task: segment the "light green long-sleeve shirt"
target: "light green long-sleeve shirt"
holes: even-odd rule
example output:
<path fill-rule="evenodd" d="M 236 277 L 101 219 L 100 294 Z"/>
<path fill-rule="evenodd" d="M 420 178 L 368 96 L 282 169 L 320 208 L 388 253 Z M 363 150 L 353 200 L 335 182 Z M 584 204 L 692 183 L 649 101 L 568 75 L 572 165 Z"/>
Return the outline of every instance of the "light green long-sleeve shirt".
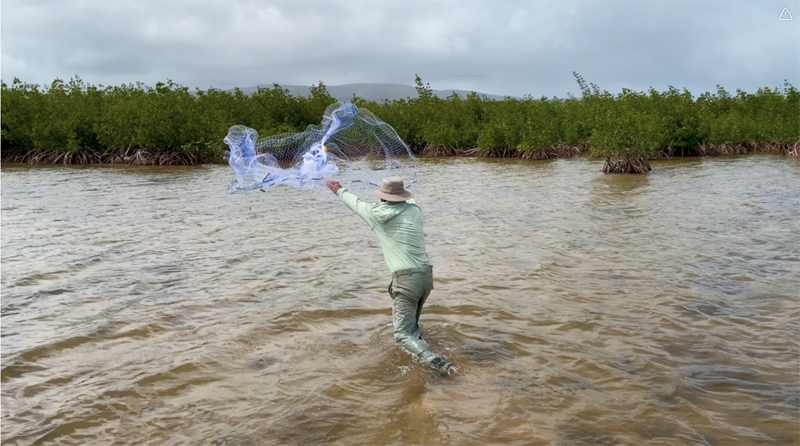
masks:
<path fill-rule="evenodd" d="M 402 202 L 385 202 L 374 204 L 366 203 L 342 187 L 337 193 L 342 202 L 368 223 L 380 241 L 383 250 L 385 261 L 390 272 L 413 268 L 432 266 L 426 253 L 423 232 L 422 212 L 413 200 Z"/>

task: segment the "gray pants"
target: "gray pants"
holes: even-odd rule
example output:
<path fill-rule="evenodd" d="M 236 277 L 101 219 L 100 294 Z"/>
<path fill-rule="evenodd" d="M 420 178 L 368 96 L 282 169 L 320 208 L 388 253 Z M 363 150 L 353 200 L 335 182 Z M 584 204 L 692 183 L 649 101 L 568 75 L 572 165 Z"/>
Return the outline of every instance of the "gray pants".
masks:
<path fill-rule="evenodd" d="M 393 300 L 393 317 L 394 335 L 397 342 L 402 348 L 412 353 L 425 365 L 429 364 L 437 355 L 431 352 L 427 344 L 421 337 L 421 329 L 418 323 L 422 309 L 433 287 L 432 267 L 425 267 L 397 271 L 392 274 L 392 281 L 389 287 L 389 292 Z"/>

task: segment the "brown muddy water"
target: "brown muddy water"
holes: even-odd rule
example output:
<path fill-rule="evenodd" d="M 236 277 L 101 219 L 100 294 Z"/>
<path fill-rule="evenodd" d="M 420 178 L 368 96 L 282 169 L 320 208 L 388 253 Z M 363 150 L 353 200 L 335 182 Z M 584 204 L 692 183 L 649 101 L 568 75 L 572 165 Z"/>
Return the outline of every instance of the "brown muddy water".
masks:
<path fill-rule="evenodd" d="M 530 162 L 511 160 L 449 159 L 421 160 L 417 196 L 424 213 L 428 251 L 434 265 L 435 287 L 421 320 L 426 341 L 460 367 L 462 374 L 447 379 L 430 374 L 393 343 L 387 271 L 375 235 L 331 195 L 283 187 L 233 196 L 225 190 L 233 176 L 228 167 L 37 167 L 2 165 L 2 444 L 7 445 L 62 444 L 67 445 L 539 445 L 783 445 L 800 443 L 800 161 L 779 156 L 656 161 L 649 176 L 601 175 L 602 161 L 583 159 Z"/>

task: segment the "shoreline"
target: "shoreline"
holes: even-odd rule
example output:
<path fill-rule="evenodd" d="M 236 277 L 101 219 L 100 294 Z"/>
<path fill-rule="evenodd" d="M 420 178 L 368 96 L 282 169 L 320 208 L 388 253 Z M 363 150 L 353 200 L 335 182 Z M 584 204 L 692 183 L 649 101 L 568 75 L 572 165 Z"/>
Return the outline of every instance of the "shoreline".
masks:
<path fill-rule="evenodd" d="M 136 165 L 134 166 L 225 164 L 222 160 L 222 152 L 210 154 L 197 151 L 176 150 L 158 151 L 145 148 L 129 148 L 118 150 L 97 150 L 87 148 L 74 151 L 26 151 L 11 149 L 3 150 L 0 162 L 5 163 L 40 165 L 71 165 L 104 164 Z M 509 158 L 528 160 L 544 160 L 587 156 L 600 159 L 605 157 L 592 155 L 589 142 L 576 146 L 560 143 L 537 149 L 523 150 L 503 147 L 481 150 L 476 147 L 458 148 L 439 146 L 412 147 L 412 152 L 415 156 L 440 157 Z M 759 142 L 704 144 L 693 147 L 669 147 L 656 149 L 646 160 L 654 160 L 677 157 L 706 157 L 763 153 L 780 154 L 796 158 L 800 157 L 800 142 Z"/>

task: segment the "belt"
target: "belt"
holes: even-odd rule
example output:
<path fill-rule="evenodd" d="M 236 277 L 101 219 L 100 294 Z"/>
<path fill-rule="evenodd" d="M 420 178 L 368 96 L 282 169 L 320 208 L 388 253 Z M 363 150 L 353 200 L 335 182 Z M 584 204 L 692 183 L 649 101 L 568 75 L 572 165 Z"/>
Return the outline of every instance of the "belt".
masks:
<path fill-rule="evenodd" d="M 392 273 L 392 277 L 397 277 L 411 274 L 417 272 L 427 273 L 432 271 L 432 266 L 426 266 L 419 268 L 414 268 L 399 270 Z"/>

